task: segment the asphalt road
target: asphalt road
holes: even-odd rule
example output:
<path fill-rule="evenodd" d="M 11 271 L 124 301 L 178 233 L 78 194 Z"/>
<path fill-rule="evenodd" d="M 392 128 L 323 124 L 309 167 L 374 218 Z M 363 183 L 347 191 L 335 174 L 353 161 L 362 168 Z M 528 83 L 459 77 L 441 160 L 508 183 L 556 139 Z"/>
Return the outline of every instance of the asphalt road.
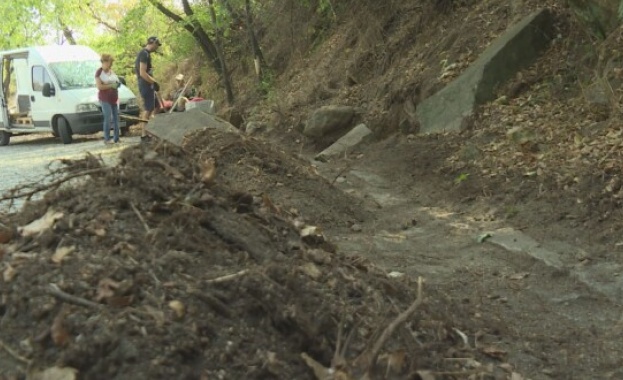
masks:
<path fill-rule="evenodd" d="M 135 136 L 131 137 L 122 137 L 120 144 L 104 145 L 101 134 L 85 136 L 74 136 L 73 144 L 63 145 L 59 139 L 46 134 L 26 135 L 12 137 L 9 145 L 0 147 L 0 194 L 5 194 L 9 190 L 17 186 L 27 183 L 44 181 L 49 167 L 53 167 L 59 159 L 78 159 L 82 157 L 88 152 L 95 155 L 100 155 L 107 164 L 114 164 L 119 152 L 126 147 L 140 142 L 140 138 Z M 15 211 L 22 203 L 17 203 L 11 210 L 5 202 L 0 204 L 0 212 Z"/>

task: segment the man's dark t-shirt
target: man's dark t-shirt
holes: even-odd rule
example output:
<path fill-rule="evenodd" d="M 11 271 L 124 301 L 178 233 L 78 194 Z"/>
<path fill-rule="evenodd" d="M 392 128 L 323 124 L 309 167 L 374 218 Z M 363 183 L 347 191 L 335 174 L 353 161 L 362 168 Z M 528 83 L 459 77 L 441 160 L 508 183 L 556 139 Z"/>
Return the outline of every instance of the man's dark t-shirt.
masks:
<path fill-rule="evenodd" d="M 146 63 L 147 73 L 151 75 L 152 71 L 152 66 L 150 52 L 146 49 L 142 49 L 138 54 L 135 63 L 135 71 L 137 78 L 139 87 L 147 87 L 151 85 L 151 84 L 144 80 L 140 75 L 140 63 Z"/>

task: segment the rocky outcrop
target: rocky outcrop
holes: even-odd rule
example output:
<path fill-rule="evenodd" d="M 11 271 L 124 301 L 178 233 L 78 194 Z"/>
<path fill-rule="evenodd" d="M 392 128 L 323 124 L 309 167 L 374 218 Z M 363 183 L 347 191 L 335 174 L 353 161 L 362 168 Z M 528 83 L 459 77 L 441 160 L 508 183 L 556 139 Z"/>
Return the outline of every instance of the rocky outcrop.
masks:
<path fill-rule="evenodd" d="M 548 46 L 552 36 L 553 20 L 550 12 L 545 8 L 532 14 L 508 30 L 494 41 L 464 73 L 436 94 L 428 98 L 418 105 L 416 113 L 420 126 L 420 133 L 431 133 L 464 129 L 467 125 L 477 106 L 495 98 L 495 89 L 498 85 L 511 78 L 520 70 L 534 62 L 544 48 Z"/>

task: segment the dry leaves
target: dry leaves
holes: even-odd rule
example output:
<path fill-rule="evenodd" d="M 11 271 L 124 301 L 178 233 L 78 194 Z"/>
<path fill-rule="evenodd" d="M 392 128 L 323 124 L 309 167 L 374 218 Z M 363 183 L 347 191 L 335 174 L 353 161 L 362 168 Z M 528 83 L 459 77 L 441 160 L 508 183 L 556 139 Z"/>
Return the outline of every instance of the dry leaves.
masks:
<path fill-rule="evenodd" d="M 70 254 L 75 250 L 75 246 L 64 246 L 66 247 L 61 247 L 57 248 L 55 252 L 52 256 L 51 259 L 53 263 L 59 264 Z"/>
<path fill-rule="evenodd" d="M 65 215 L 61 212 L 57 212 L 52 209 L 48 209 L 45 215 L 38 219 L 32 222 L 25 226 L 18 227 L 18 232 L 24 237 L 36 235 L 52 227 L 57 220 L 61 219 Z"/>
<path fill-rule="evenodd" d="M 209 158 L 202 162 L 201 163 L 201 170 L 200 179 L 203 183 L 207 185 L 211 183 L 216 176 L 216 163 L 214 158 Z"/>
<path fill-rule="evenodd" d="M 27 380 L 74 380 L 77 378 L 78 370 L 68 367 L 58 367 L 54 366 L 43 371 L 32 372 L 28 375 Z"/>
<path fill-rule="evenodd" d="M 481 349 L 479 350 L 484 354 L 490 357 L 497 359 L 502 359 L 507 355 L 507 351 L 506 351 L 495 346 L 487 346 L 479 348 Z"/>
<path fill-rule="evenodd" d="M 175 315 L 178 319 L 181 319 L 185 314 L 185 307 L 183 303 L 181 301 L 177 300 L 173 300 L 169 302 L 169 307 L 174 311 Z"/>
<path fill-rule="evenodd" d="M 10 282 L 14 279 L 17 274 L 17 272 L 11 265 L 7 263 L 6 266 L 5 270 L 3 272 L 3 281 L 6 283 Z"/>
<path fill-rule="evenodd" d="M 379 356 L 379 361 L 387 361 L 387 374 L 391 371 L 395 373 L 401 373 L 406 364 L 407 354 L 405 350 L 398 350 L 393 352 L 384 354 Z"/>
<path fill-rule="evenodd" d="M 50 332 L 52 340 L 56 346 L 61 347 L 65 346 L 69 343 L 70 339 L 70 335 L 65 326 L 65 321 L 64 323 L 66 312 L 62 309 L 54 319 L 51 327 Z"/>
<path fill-rule="evenodd" d="M 314 280 L 318 280 L 322 275 L 322 271 L 313 263 L 312 262 L 308 262 L 301 266 L 300 269 L 302 272 Z"/>
<path fill-rule="evenodd" d="M 0 244 L 6 244 L 10 242 L 13 238 L 14 236 L 13 230 L 6 226 L 0 223 Z"/>
<path fill-rule="evenodd" d="M 95 298 L 96 302 L 101 302 L 105 300 L 115 296 L 115 289 L 119 288 L 120 283 L 113 280 L 109 278 L 105 278 L 100 280 L 98 284 L 97 293 Z"/>

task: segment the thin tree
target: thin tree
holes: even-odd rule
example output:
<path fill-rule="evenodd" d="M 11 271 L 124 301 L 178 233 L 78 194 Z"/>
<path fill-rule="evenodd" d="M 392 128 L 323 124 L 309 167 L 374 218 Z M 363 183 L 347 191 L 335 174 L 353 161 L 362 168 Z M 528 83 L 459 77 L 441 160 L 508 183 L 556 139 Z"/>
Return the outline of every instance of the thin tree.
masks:
<path fill-rule="evenodd" d="M 245 15 L 246 27 L 252 50 L 254 58 L 255 68 L 256 74 L 259 82 L 261 83 L 263 79 L 263 68 L 267 66 L 259 44 L 253 25 L 253 20 L 250 2 L 250 0 L 245 0 Z"/>
<path fill-rule="evenodd" d="M 222 35 L 222 30 L 219 26 L 217 20 L 216 13 L 214 7 L 213 0 L 207 0 L 210 16 L 215 29 L 216 43 L 216 49 L 219 60 L 221 64 L 222 72 L 222 77 L 224 85 L 226 92 L 228 103 L 233 104 L 234 98 L 232 87 L 231 80 L 227 67 L 223 52 Z"/>
<path fill-rule="evenodd" d="M 260 84 L 263 80 L 263 75 L 266 67 L 266 63 L 257 37 L 253 23 L 253 17 L 252 13 L 251 0 L 244 0 L 244 8 L 241 12 L 235 8 L 230 0 L 218 0 L 222 5 L 232 19 L 232 23 L 236 28 L 241 25 L 244 25 L 253 57 L 256 76 Z"/>

